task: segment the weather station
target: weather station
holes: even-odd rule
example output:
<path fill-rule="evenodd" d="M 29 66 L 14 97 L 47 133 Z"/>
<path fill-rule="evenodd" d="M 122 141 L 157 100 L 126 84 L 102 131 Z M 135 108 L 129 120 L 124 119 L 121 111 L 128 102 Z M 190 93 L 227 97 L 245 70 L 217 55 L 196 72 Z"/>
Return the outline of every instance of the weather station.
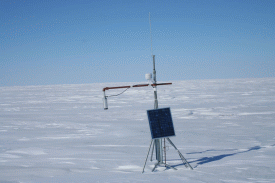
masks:
<path fill-rule="evenodd" d="M 164 85 L 172 85 L 172 83 L 157 83 L 156 77 L 155 60 L 155 56 L 152 51 L 152 42 L 151 25 L 150 12 L 149 15 L 150 30 L 151 40 L 151 50 L 153 62 L 153 74 L 149 73 L 145 74 L 145 78 L 150 82 L 147 84 L 140 84 L 129 86 L 125 86 L 107 87 L 103 88 L 103 104 L 104 110 L 108 110 L 108 100 L 107 102 L 108 97 L 118 96 L 123 93 L 130 88 L 142 87 L 146 87 L 150 86 L 153 88 L 154 96 L 154 109 L 147 110 L 147 114 L 151 133 L 151 142 L 149 148 L 143 168 L 142 172 L 143 174 L 147 161 L 148 157 L 152 147 L 151 157 L 151 161 L 153 161 L 153 155 L 155 150 L 155 155 L 157 162 L 152 170 L 152 172 L 159 166 L 163 166 L 177 170 L 176 168 L 171 166 L 166 163 L 166 148 L 165 141 L 169 142 L 175 149 L 178 153 L 186 168 L 193 169 L 171 140 L 169 137 L 175 136 L 175 132 L 171 115 L 170 108 L 159 108 L 158 105 L 157 90 L 157 86 Z M 116 89 L 120 89 L 124 88 L 126 89 L 124 91 L 116 95 L 111 95 L 107 96 L 106 94 L 107 90 Z"/>

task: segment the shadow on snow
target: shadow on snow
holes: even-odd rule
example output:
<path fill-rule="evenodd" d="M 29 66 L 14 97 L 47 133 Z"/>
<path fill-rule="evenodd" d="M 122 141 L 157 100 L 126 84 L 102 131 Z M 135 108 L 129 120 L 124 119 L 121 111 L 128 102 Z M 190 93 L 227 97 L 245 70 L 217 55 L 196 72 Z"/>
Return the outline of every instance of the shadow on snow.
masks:
<path fill-rule="evenodd" d="M 252 147 L 244 151 L 233 153 L 223 154 L 215 156 L 209 157 L 203 157 L 194 161 L 187 161 L 191 164 L 192 163 L 197 163 L 195 167 L 192 168 L 195 168 L 200 165 L 204 165 L 203 164 L 212 162 L 221 160 L 222 159 L 227 157 L 232 156 L 243 153 L 246 153 L 252 151 L 259 150 L 263 148 L 265 148 L 267 147 L 255 146 L 253 147 Z M 218 151 L 216 150 L 210 149 L 212 150 L 208 150 L 200 152 L 188 153 L 189 154 L 193 154 L 202 153 L 210 151 Z M 181 166 L 185 164 L 183 163 L 180 164 L 171 166 L 174 167 Z M 275 146 L 275 144 L 274 144 L 270 146 Z M 230 149 L 233 150 L 237 150 L 235 149 Z"/>

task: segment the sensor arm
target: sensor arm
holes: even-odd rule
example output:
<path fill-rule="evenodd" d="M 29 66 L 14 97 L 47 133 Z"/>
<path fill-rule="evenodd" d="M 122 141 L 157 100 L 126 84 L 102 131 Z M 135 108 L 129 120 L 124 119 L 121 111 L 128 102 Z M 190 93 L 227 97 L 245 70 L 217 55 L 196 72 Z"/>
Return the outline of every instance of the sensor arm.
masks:
<path fill-rule="evenodd" d="M 106 96 L 105 92 L 106 90 L 115 89 L 128 88 L 125 91 L 129 88 L 134 87 L 144 87 L 151 86 L 155 88 L 158 85 L 170 85 L 173 83 L 156 83 L 154 84 L 141 84 L 130 86 L 125 86 L 111 87 L 107 87 L 103 88 L 103 100 L 104 110 L 107 110 L 108 108 L 107 97 L 109 96 Z M 123 92 L 121 94 L 125 92 L 123 90 Z"/>
<path fill-rule="evenodd" d="M 107 87 L 103 88 L 104 93 L 106 90 L 115 89 L 127 88 L 136 87 L 145 87 L 150 85 L 150 86 L 165 85 L 170 85 L 173 83 L 158 83 L 154 84 L 141 84 L 130 86 L 125 86 L 111 87 Z"/>
<path fill-rule="evenodd" d="M 115 89 L 126 88 L 131 88 L 131 86 L 120 86 L 118 87 L 107 87 L 103 88 L 103 91 L 111 89 Z"/>

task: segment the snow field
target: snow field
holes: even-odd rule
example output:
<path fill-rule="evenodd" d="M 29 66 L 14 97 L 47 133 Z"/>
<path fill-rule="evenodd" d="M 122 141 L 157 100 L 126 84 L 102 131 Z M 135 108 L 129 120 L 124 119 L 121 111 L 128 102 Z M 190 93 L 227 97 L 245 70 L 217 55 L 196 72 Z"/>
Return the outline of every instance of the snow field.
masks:
<path fill-rule="evenodd" d="M 150 87 L 130 89 L 120 96 L 108 98 L 109 110 L 103 110 L 102 97 L 102 88 L 109 86 L 131 85 L 137 83 L 105 83 L 78 85 L 34 86 L 16 87 L 0 87 L 0 182 L 16 183 L 35 182 L 226 182 L 275 182 L 275 122 L 275 78 L 265 78 L 261 79 L 202 80 L 194 81 L 174 81 L 171 86 L 158 86 L 159 107 L 170 107 L 174 123 L 176 137 L 170 138 L 195 170 L 189 170 L 183 165 L 176 151 L 171 146 L 167 147 L 167 162 L 178 169 L 178 171 L 161 167 L 157 168 L 156 172 L 151 172 L 155 162 L 148 161 L 144 174 L 141 173 L 150 143 L 151 137 L 146 111 L 153 108 L 153 91 Z M 121 90 L 108 90 L 107 95 L 118 94 Z"/>

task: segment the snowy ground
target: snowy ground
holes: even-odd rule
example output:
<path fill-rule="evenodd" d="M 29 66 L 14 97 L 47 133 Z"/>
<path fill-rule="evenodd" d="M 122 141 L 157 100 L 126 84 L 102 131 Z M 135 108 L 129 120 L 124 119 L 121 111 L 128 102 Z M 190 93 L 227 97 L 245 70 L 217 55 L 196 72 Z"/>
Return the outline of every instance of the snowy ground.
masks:
<path fill-rule="evenodd" d="M 168 147 L 167 156 L 168 163 L 179 170 L 159 168 L 154 172 L 150 172 L 155 162 L 148 161 L 144 174 L 141 173 L 151 139 L 146 110 L 153 108 L 153 91 L 150 87 L 130 89 L 120 96 L 109 98 L 109 110 L 104 111 L 102 101 L 102 88 L 108 86 L 117 86 L 136 83 L 115 83 L 76 85 L 37 86 L 15 87 L 0 87 L 0 183 L 55 182 L 187 182 L 223 182 L 227 183 L 270 182 L 275 182 L 275 78 L 263 79 L 206 80 L 190 81 L 174 81 L 172 86 L 158 86 L 159 107 L 171 107 L 176 136 L 170 138 L 189 162 L 194 170 L 187 169 L 182 163 L 177 153 L 172 147 Z M 121 90 L 108 90 L 107 95 L 116 94 Z"/>

